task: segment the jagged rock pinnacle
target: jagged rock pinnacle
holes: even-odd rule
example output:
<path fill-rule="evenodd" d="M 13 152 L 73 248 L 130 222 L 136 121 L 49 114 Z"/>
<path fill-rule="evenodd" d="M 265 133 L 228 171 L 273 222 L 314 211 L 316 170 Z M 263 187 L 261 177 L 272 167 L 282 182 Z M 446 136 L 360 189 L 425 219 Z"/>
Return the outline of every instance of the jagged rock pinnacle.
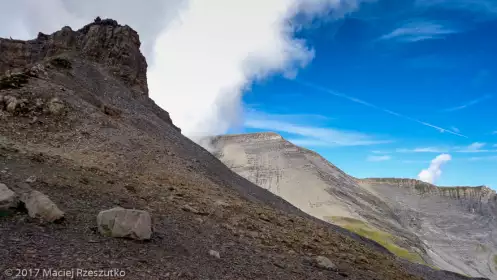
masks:
<path fill-rule="evenodd" d="M 116 76 L 123 80 L 130 87 L 140 95 L 148 96 L 148 91 L 146 75 L 147 65 L 145 58 L 140 51 L 140 40 L 137 32 L 127 25 L 123 26 L 119 25 L 117 21 L 110 19 L 101 19 L 97 17 L 93 22 L 76 31 L 67 26 L 49 35 L 44 34 L 40 32 L 35 39 L 26 41 L 5 39 L 0 38 L 0 51 L 2 55 L 0 62 L 0 73 L 16 68 L 20 68 L 43 60 L 47 58 L 60 55 L 79 56 L 104 65 Z"/>

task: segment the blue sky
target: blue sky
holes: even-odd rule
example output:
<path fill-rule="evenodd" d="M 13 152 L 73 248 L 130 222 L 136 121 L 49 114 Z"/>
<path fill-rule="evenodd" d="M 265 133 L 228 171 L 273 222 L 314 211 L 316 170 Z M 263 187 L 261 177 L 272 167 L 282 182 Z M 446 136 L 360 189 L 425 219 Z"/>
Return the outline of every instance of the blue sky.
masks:
<path fill-rule="evenodd" d="M 497 188 L 497 125 L 495 121 L 497 114 L 497 76 L 497 1 L 469 0 L 382 0 L 363 3 L 358 10 L 342 19 L 317 22 L 301 30 L 296 36 L 306 40 L 316 53 L 312 62 L 293 79 L 276 76 L 257 83 L 242 97 L 246 108 L 244 124 L 230 132 L 276 131 L 290 141 L 318 152 L 347 173 L 357 177 L 399 177 L 416 178 L 423 169 L 430 169 L 437 185 L 486 185 Z M 441 154 L 451 155 L 442 162 L 429 168 L 431 161 Z"/>

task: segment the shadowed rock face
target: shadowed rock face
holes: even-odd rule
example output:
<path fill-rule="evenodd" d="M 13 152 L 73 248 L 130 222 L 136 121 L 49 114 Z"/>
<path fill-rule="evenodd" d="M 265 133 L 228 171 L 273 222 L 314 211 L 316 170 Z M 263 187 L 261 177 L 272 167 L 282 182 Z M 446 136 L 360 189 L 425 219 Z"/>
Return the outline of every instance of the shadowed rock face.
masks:
<path fill-rule="evenodd" d="M 138 34 L 128 26 L 120 26 L 116 21 L 107 19 L 91 23 L 76 31 L 67 26 L 50 35 L 39 33 L 36 39 L 27 41 L 0 39 L 0 73 L 40 61 L 47 57 L 53 57 L 60 54 L 71 52 L 83 58 L 98 62 L 107 66 L 113 73 L 141 95 L 148 96 L 146 76 L 147 62 L 139 50 L 140 43 Z"/>
<path fill-rule="evenodd" d="M 442 188 L 416 180 L 406 179 L 368 179 L 360 180 L 349 176 L 314 152 L 296 146 L 274 133 L 249 134 L 220 136 L 212 138 L 213 146 L 217 148 L 216 156 L 237 173 L 260 186 L 282 197 L 304 211 L 318 218 L 362 231 L 371 227 L 392 235 L 396 245 L 411 252 L 408 256 L 420 255 L 412 260 L 468 275 L 494 278 L 495 265 L 493 257 L 496 253 L 495 192 L 485 187 L 462 187 Z"/>
<path fill-rule="evenodd" d="M 382 178 L 383 179 L 366 179 L 360 180 L 360 184 L 369 187 L 389 205 L 400 219 L 404 227 L 418 235 L 427 246 L 429 255 L 437 266 L 442 267 L 470 275 L 480 275 L 495 279 L 497 274 L 497 264 L 494 259 L 497 254 L 497 194 L 486 186 L 472 187 L 438 187 L 418 180 Z"/>

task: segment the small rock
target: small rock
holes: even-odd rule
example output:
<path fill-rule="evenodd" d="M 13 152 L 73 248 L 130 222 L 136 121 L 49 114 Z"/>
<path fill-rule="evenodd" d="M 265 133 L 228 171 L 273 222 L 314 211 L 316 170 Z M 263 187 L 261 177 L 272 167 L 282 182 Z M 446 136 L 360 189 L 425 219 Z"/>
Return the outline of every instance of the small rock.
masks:
<path fill-rule="evenodd" d="M 287 268 L 285 264 L 283 263 L 277 262 L 273 262 L 273 265 L 282 269 L 286 269 Z"/>
<path fill-rule="evenodd" d="M 208 215 L 208 213 L 206 212 L 200 211 L 191 206 L 187 204 L 186 204 L 181 207 L 181 209 L 184 211 L 189 212 L 200 215 Z"/>
<path fill-rule="evenodd" d="M 27 183 L 32 183 L 36 182 L 37 179 L 36 176 L 32 176 L 28 177 L 25 181 Z"/>
<path fill-rule="evenodd" d="M 209 256 L 210 255 L 214 257 L 219 259 L 220 258 L 220 254 L 219 252 L 214 250 L 210 250 L 209 252 Z"/>
<path fill-rule="evenodd" d="M 185 205 L 183 205 L 181 209 L 187 212 L 195 213 L 195 214 L 199 213 L 199 211 L 191 206 L 187 204 Z"/>
<path fill-rule="evenodd" d="M 65 108 L 65 106 L 64 104 L 60 99 L 56 98 L 52 98 L 48 103 L 48 109 L 51 115 L 59 115 L 63 113 Z"/>
<path fill-rule="evenodd" d="M 326 257 L 322 256 L 318 256 L 314 258 L 314 265 L 319 268 L 333 271 L 337 271 L 337 267 L 331 260 Z"/>
<path fill-rule="evenodd" d="M 43 221 L 52 222 L 62 219 L 64 217 L 64 213 L 57 207 L 55 203 L 50 200 L 49 197 L 38 191 L 32 190 L 22 194 L 20 199 L 24 204 L 28 211 L 28 215 L 33 218 L 41 218 Z"/>
<path fill-rule="evenodd" d="M 5 96 L 4 99 L 6 106 L 6 110 L 11 113 L 14 113 L 19 105 L 19 102 L 15 97 L 11 96 Z"/>
<path fill-rule="evenodd" d="M 3 210 L 8 210 L 8 209 L 16 207 L 18 203 L 18 199 L 16 194 L 5 185 L 0 183 L 0 211 Z"/>
<path fill-rule="evenodd" d="M 217 206 L 228 207 L 229 205 L 230 204 L 222 200 L 217 200 L 213 203 Z"/>
<path fill-rule="evenodd" d="M 369 263 L 368 259 L 365 257 L 361 255 L 359 256 L 355 259 L 356 264 L 357 263 Z"/>
<path fill-rule="evenodd" d="M 116 207 L 111 209 L 102 211 L 98 214 L 97 219 L 98 230 L 102 235 L 114 237 L 125 237 L 140 240 L 147 240 L 151 238 L 152 231 L 151 224 L 151 217 L 147 211 L 132 209 L 125 209 L 121 207 Z"/>
<path fill-rule="evenodd" d="M 270 219 L 266 214 L 262 213 L 260 213 L 259 216 L 260 219 L 268 222 L 270 221 Z"/>

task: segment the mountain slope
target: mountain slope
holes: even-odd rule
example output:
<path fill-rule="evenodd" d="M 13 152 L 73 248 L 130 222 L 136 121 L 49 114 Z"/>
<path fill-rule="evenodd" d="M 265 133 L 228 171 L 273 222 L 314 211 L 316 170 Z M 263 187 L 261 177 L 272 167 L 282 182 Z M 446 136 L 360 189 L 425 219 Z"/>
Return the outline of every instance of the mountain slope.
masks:
<path fill-rule="evenodd" d="M 21 209 L 0 217 L 0 270 L 35 267 L 40 268 L 69 269 L 73 268 L 98 269 L 118 268 L 125 270 L 126 279 L 268 279 L 456 279 L 467 279 L 461 276 L 401 262 L 378 244 L 339 227 L 327 224 L 306 214 L 279 197 L 239 176 L 208 152 L 182 135 L 166 113 L 149 98 L 146 80 L 146 62 L 139 50 L 140 42 L 135 31 L 112 20 L 98 20 L 76 31 L 68 27 L 49 35 L 40 33 L 36 39 L 28 41 L 0 39 L 0 70 L 5 72 L 0 78 L 0 181 L 15 191 L 27 185 L 48 195 L 66 215 L 61 223 L 40 223 L 37 219 L 29 218 Z M 96 230 L 96 215 L 102 211 L 116 206 L 141 209 L 151 213 L 154 231 L 151 240 L 147 242 L 102 237 Z M 332 270 L 325 270 L 308 259 L 323 255 L 334 263 Z M 219 258 L 211 256 L 209 250 L 217 250 Z"/>
<path fill-rule="evenodd" d="M 484 275 L 491 278 L 495 278 L 497 274 L 497 265 L 494 260 L 497 255 L 497 197 L 496 192 L 484 186 L 476 187 L 439 187 L 416 180 L 384 178 L 380 179 L 365 179 L 360 181 L 361 185 L 366 185 L 371 188 L 387 202 L 402 222 L 403 226 L 418 235 L 430 249 L 428 253 L 438 267 L 442 267 L 472 275 Z"/>
<path fill-rule="evenodd" d="M 302 210 L 316 217 L 344 227 L 378 242 L 400 257 L 416 262 L 475 276 L 494 276 L 492 270 L 482 269 L 480 264 L 468 263 L 455 265 L 441 260 L 437 254 L 444 252 L 443 245 L 434 246 L 439 237 L 435 236 L 431 242 L 426 237 L 422 230 L 415 230 L 406 224 L 406 220 L 411 218 L 402 212 L 424 211 L 411 205 L 396 203 L 397 197 L 392 195 L 397 188 L 385 187 L 381 184 L 373 184 L 376 180 L 358 180 L 346 174 L 312 151 L 296 146 L 274 133 L 248 134 L 219 136 L 212 139 L 212 145 L 217 151 L 216 155 L 231 169 L 256 184 L 280 196 Z M 463 253 L 463 249 L 453 249 L 451 261 L 461 260 L 473 254 Z M 443 216 L 449 224 L 452 220 L 455 224 L 465 221 L 447 216 Z M 465 231 L 454 231 L 455 236 L 464 237 Z M 459 216 L 464 213 L 450 210 L 446 212 Z M 491 230 L 490 222 L 485 229 Z M 486 259 L 484 264 L 489 264 Z M 429 203 L 438 204 L 434 201 Z"/>

